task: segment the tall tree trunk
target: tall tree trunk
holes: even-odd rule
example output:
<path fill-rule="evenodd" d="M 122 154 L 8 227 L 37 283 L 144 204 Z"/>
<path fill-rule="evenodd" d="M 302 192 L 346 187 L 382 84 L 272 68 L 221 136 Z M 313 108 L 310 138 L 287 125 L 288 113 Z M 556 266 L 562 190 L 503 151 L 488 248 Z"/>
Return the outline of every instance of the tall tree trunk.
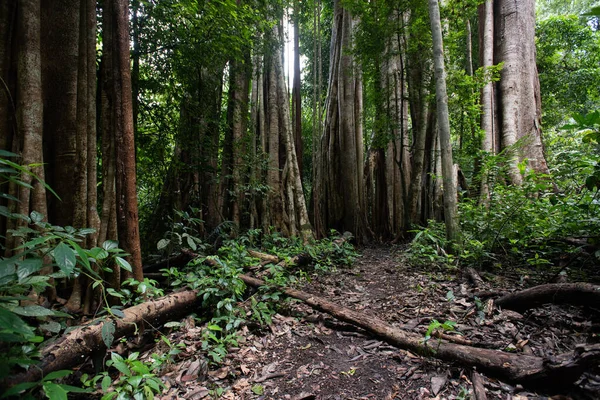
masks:
<path fill-rule="evenodd" d="M 293 131 L 289 108 L 285 107 L 280 107 L 281 135 L 285 153 L 285 166 L 284 170 L 288 170 L 285 178 L 287 181 L 284 186 L 287 190 L 286 204 L 290 221 L 290 225 L 289 229 L 295 236 L 299 234 L 305 242 L 313 238 L 312 227 L 309 220 L 307 206 L 302 185 L 299 156 L 295 145 L 296 143 Z M 275 57 L 275 67 L 278 78 L 277 93 L 280 100 L 280 104 L 286 104 L 288 96 L 282 62 L 280 57 Z"/>
<path fill-rule="evenodd" d="M 44 177 L 43 161 L 43 112 L 40 41 L 40 0 L 25 0 L 19 3 L 19 28 L 18 37 L 19 49 L 18 60 L 17 117 L 19 129 L 19 138 L 22 142 L 22 147 L 21 161 L 23 165 L 38 164 L 32 171 L 43 181 Z M 24 185 L 19 186 L 19 193 L 18 214 L 29 215 L 31 211 L 37 211 L 46 217 L 47 213 L 45 188 L 41 181 L 33 178 L 27 174 L 22 174 L 20 180 L 28 185 L 32 185 L 32 189 Z M 26 226 L 26 222 L 20 219 L 20 226 Z"/>
<path fill-rule="evenodd" d="M 133 271 L 133 278 L 139 281 L 143 280 L 139 231 L 136 183 L 135 154 L 131 76 L 129 38 L 129 13 L 127 0 L 108 0 L 112 5 L 113 16 L 111 15 L 113 27 L 113 78 L 115 124 L 116 164 L 117 223 L 120 246 L 130 254 L 129 258 Z"/>
<path fill-rule="evenodd" d="M 14 44 L 15 28 L 15 24 L 17 12 L 17 3 L 12 1 L 4 1 L 0 3 L 0 149 L 8 150 L 12 148 L 14 134 L 16 133 L 16 117 L 14 100 L 13 99 L 15 92 L 14 83 L 16 80 L 14 76 L 16 72 L 13 66 L 12 48 Z M 6 232 L 8 227 L 8 220 L 4 217 L 0 215 L 0 232 Z M 4 183 L 0 183 L 0 193 L 9 193 L 9 185 Z M 0 198 L 0 206 L 8 206 L 8 200 L 4 198 Z M 0 238 L 0 247 L 7 244 L 4 238 Z"/>
<path fill-rule="evenodd" d="M 427 137 L 433 125 L 433 115 L 429 98 L 431 78 L 427 71 L 431 71 L 431 54 L 429 49 L 417 35 L 409 30 L 406 35 L 407 60 L 406 64 L 407 72 L 407 82 L 410 106 L 410 113 L 412 128 L 411 159 L 411 173 L 406 211 L 408 215 L 407 218 L 410 224 L 424 224 L 422 209 L 422 201 L 424 184 L 427 172 L 426 153 Z M 410 11 L 407 26 L 414 24 L 426 16 L 427 9 L 424 4 L 416 4 Z"/>
<path fill-rule="evenodd" d="M 228 118 L 228 131 L 226 135 L 226 142 L 227 154 L 223 154 L 228 158 L 224 162 L 224 176 L 222 180 L 225 184 L 221 194 L 225 198 L 224 211 L 225 218 L 229 219 L 240 228 L 241 224 L 241 209 L 243 205 L 243 191 L 241 187 L 244 175 L 248 172 L 244 170 L 244 154 L 246 147 L 243 141 L 246 134 L 248 113 L 249 95 L 249 88 L 251 69 L 249 48 L 247 49 L 242 60 L 231 60 L 229 91 Z"/>
<path fill-rule="evenodd" d="M 303 165 L 302 167 L 303 155 L 302 126 L 301 82 L 300 57 L 299 35 L 300 11 L 299 0 L 294 0 L 294 74 L 292 96 L 292 105 L 293 135 L 296 153 L 298 161 L 298 167 L 300 175 L 302 175 Z"/>
<path fill-rule="evenodd" d="M 481 128 L 483 135 L 481 143 L 481 150 L 487 154 L 494 154 L 496 149 L 495 143 L 497 132 L 497 116 L 495 104 L 495 84 L 489 78 L 481 90 Z M 482 66 L 486 71 L 494 65 L 494 25 L 493 0 L 487 0 L 485 3 L 480 5 L 478 10 L 479 16 L 480 57 Z M 489 188 L 487 175 L 484 171 L 481 177 L 480 190 L 480 202 L 487 203 L 489 199 Z"/>
<path fill-rule="evenodd" d="M 266 97 L 267 103 L 265 104 L 267 112 L 267 143 L 268 148 L 267 152 L 269 159 L 269 166 L 267 174 L 267 184 L 269 188 L 268 198 L 265 211 L 266 215 L 264 230 L 270 226 L 287 231 L 285 222 L 282 196 L 283 190 L 280 177 L 281 169 L 279 150 L 280 146 L 280 123 L 279 119 L 280 113 L 279 107 L 287 107 L 287 101 L 283 101 L 279 98 L 277 89 L 278 81 L 276 66 L 276 58 L 280 55 L 276 52 L 268 57 L 268 80 L 266 83 Z M 274 37 L 278 37 L 277 27 L 273 27 Z"/>
<path fill-rule="evenodd" d="M 443 183 L 444 216 L 446 228 L 446 236 L 451 245 L 458 245 L 460 233 L 459 228 L 457 200 L 457 193 L 456 180 L 453 176 L 454 174 L 448 105 L 448 98 L 446 88 L 446 76 L 444 64 L 443 42 L 440 16 L 439 11 L 439 5 L 437 0 L 429 0 L 429 5 L 431 25 L 433 40 L 435 73 L 436 81 L 436 96 L 438 127 L 441 155 Z"/>
<path fill-rule="evenodd" d="M 494 53 L 495 63 L 504 62 L 498 87 L 502 148 L 509 148 L 523 138 L 523 147 L 521 156 L 514 152 L 509 162 L 510 177 L 513 184 L 520 184 L 523 178 L 517 166 L 518 162 L 527 159 L 529 168 L 538 173 L 549 173 L 543 149 L 541 126 L 541 111 L 540 90 L 536 62 L 535 33 L 535 0 L 516 1 L 512 0 L 495 0 L 494 5 Z"/>
<path fill-rule="evenodd" d="M 57 0 L 50 2 L 42 2 L 42 17 L 41 21 L 42 39 L 42 71 L 44 102 L 44 159 L 47 164 L 46 173 L 46 181 L 56 192 L 60 198 L 59 200 L 51 196 L 48 198 L 49 220 L 54 224 L 65 226 L 74 224 L 74 212 L 76 205 L 74 185 L 78 180 L 77 165 L 77 110 L 80 13 L 80 1 Z"/>
<path fill-rule="evenodd" d="M 95 229 L 96 233 L 88 236 L 88 247 L 93 247 L 97 245 L 97 240 L 100 227 L 100 220 L 98 212 L 97 179 L 97 96 L 98 77 L 96 65 L 97 21 L 96 0 L 85 0 L 87 7 L 85 16 L 86 20 L 87 58 L 87 151 L 87 213 L 86 211 L 87 220 L 86 227 Z"/>
<path fill-rule="evenodd" d="M 364 241 L 368 238 L 364 200 L 361 107 L 360 74 L 357 74 L 355 62 L 350 51 L 352 47 L 353 19 L 349 10 L 344 8 L 339 0 L 334 3 L 334 13 L 330 62 L 329 85 L 326 107 L 326 116 L 320 148 L 320 157 L 314 190 L 315 199 L 319 213 L 315 215 L 315 225 L 324 228 L 333 228 L 339 231 L 351 231 L 359 241 Z"/>

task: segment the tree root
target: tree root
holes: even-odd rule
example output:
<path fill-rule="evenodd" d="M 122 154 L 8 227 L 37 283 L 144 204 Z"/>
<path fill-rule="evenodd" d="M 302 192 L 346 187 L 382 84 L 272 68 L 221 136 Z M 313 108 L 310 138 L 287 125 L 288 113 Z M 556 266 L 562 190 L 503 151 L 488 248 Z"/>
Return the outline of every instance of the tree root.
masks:
<path fill-rule="evenodd" d="M 554 284 L 545 284 L 502 296 L 495 301 L 497 306 L 520 312 L 543 305 L 547 303 L 596 306 L 600 306 L 600 286 L 584 283 L 558 283 Z"/>

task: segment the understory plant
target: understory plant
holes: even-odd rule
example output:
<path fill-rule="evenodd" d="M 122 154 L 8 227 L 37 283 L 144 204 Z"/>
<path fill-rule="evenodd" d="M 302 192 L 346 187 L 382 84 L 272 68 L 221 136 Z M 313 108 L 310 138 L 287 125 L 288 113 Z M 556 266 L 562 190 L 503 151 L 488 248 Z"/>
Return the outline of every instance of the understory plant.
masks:
<path fill-rule="evenodd" d="M 524 182 L 520 186 L 510 185 L 507 173 L 508 155 L 484 156 L 481 161 L 483 171 L 489 184 L 489 199 L 483 203 L 479 198 L 465 196 L 461 200 L 459 207 L 463 239 L 461 251 L 455 256 L 444 253 L 445 237 L 443 224 L 432 221 L 425 227 L 414 230 L 415 236 L 409 248 L 410 259 L 416 263 L 429 263 L 450 266 L 457 262 L 463 266 L 485 267 L 510 265 L 543 272 L 553 267 L 558 259 L 576 259 L 582 252 L 581 246 L 572 243 L 599 243 L 600 221 L 600 153 L 598 145 L 600 137 L 600 113 L 596 112 L 588 115 L 575 115 L 573 124 L 567 125 L 560 133 L 548 133 L 547 138 L 548 161 L 551 175 L 538 174 L 528 169 L 526 160 L 518 165 Z M 600 259 L 600 251 L 589 257 L 582 257 L 582 262 L 597 263 Z"/>

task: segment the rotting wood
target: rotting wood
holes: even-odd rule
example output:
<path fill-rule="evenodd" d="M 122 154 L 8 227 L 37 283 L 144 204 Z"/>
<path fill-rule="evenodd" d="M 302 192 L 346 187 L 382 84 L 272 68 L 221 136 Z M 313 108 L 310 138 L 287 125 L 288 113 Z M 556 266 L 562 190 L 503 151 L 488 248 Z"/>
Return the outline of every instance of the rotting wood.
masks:
<path fill-rule="evenodd" d="M 472 374 L 473 391 L 474 391 L 475 400 L 487 400 L 486 392 L 483 381 L 483 377 L 475 371 Z"/>
<path fill-rule="evenodd" d="M 42 377 L 53 371 L 69 369 L 84 362 L 88 357 L 97 352 L 106 351 L 106 347 L 102 338 L 102 328 L 107 321 L 103 318 L 99 318 L 66 334 L 60 339 L 41 350 L 41 362 L 26 372 L 10 377 L 10 379 L 0 383 L 0 387 L 11 386 L 23 382 L 39 381 Z M 190 313 L 201 300 L 197 295 L 197 291 L 189 290 L 171 294 L 157 300 L 143 303 L 124 310 L 125 317 L 121 319 L 111 319 L 115 327 L 114 340 L 124 336 L 134 334 L 138 328 L 144 325 L 151 326 L 157 326 L 184 316 Z"/>
<path fill-rule="evenodd" d="M 377 318 L 342 307 L 325 299 L 298 290 L 286 288 L 277 288 L 286 295 L 300 300 L 315 309 L 329 314 L 340 320 L 359 326 L 390 344 L 422 355 L 460 363 L 468 366 L 475 367 L 492 375 L 513 382 L 535 387 L 561 386 L 575 382 L 588 367 L 597 363 L 600 358 L 600 345 L 586 345 L 578 346 L 575 350 L 556 356 L 551 359 L 521 354 L 508 353 L 496 350 L 484 349 L 439 341 L 422 342 L 424 337 L 397 329 Z M 258 287 L 265 286 L 264 281 L 244 275 L 239 276 L 249 286 Z"/>
<path fill-rule="evenodd" d="M 558 283 L 556 284 L 545 284 L 509 294 L 499 298 L 495 302 L 498 307 L 510 309 L 516 311 L 522 311 L 540 306 L 546 303 L 596 306 L 600 306 L 600 286 L 584 283 Z"/>
<path fill-rule="evenodd" d="M 477 271 L 473 268 L 466 268 L 466 273 L 471 282 L 478 288 L 482 289 L 486 287 L 485 283 Z"/>

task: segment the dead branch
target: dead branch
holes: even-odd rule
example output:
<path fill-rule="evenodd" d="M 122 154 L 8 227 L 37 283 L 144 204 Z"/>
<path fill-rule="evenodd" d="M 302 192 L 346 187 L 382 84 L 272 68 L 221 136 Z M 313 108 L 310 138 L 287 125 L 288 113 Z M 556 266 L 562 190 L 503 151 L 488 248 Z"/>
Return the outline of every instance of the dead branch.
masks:
<path fill-rule="evenodd" d="M 99 352 L 106 351 L 106 347 L 102 338 L 102 328 L 107 323 L 107 319 L 99 318 L 64 335 L 61 339 L 42 349 L 40 364 L 33 366 L 26 372 L 10 377 L 10 380 L 1 383 L 0 386 L 10 386 L 23 382 L 38 381 L 44 376 L 53 371 L 69 369 L 83 362 L 90 356 Z M 124 310 L 125 317 L 121 319 L 109 319 L 114 323 L 115 329 L 114 336 L 115 340 L 124 336 L 134 334 L 138 328 L 145 326 L 158 326 L 166 322 L 178 319 L 190 313 L 198 303 L 197 291 L 184 291 L 171 294 L 157 300 L 143 303 Z"/>
<path fill-rule="evenodd" d="M 475 400 L 487 400 L 487 397 L 485 388 L 483 382 L 483 378 L 478 373 L 474 371 L 471 378 L 473 385 Z"/>
<path fill-rule="evenodd" d="M 510 309 L 516 311 L 522 311 L 540 306 L 547 303 L 598 306 L 600 305 L 600 286 L 584 283 L 559 283 L 555 284 L 546 284 L 537 286 L 503 296 L 496 300 L 496 305 L 500 307 Z"/>
<path fill-rule="evenodd" d="M 431 341 L 424 344 L 423 337 L 397 329 L 377 318 L 345 308 L 314 295 L 294 289 L 277 288 L 288 296 L 301 300 L 315 309 L 329 314 L 340 320 L 359 326 L 390 344 L 423 355 L 460 363 L 468 366 L 475 367 L 492 375 L 512 382 L 524 384 L 531 386 L 546 386 L 563 385 L 575 382 L 588 367 L 597 363 L 600 358 L 600 345 L 578 346 L 575 350 L 558 356 L 551 359 L 479 348 L 439 341 Z M 239 276 L 247 285 L 255 287 L 266 286 L 263 281 L 244 275 Z"/>

